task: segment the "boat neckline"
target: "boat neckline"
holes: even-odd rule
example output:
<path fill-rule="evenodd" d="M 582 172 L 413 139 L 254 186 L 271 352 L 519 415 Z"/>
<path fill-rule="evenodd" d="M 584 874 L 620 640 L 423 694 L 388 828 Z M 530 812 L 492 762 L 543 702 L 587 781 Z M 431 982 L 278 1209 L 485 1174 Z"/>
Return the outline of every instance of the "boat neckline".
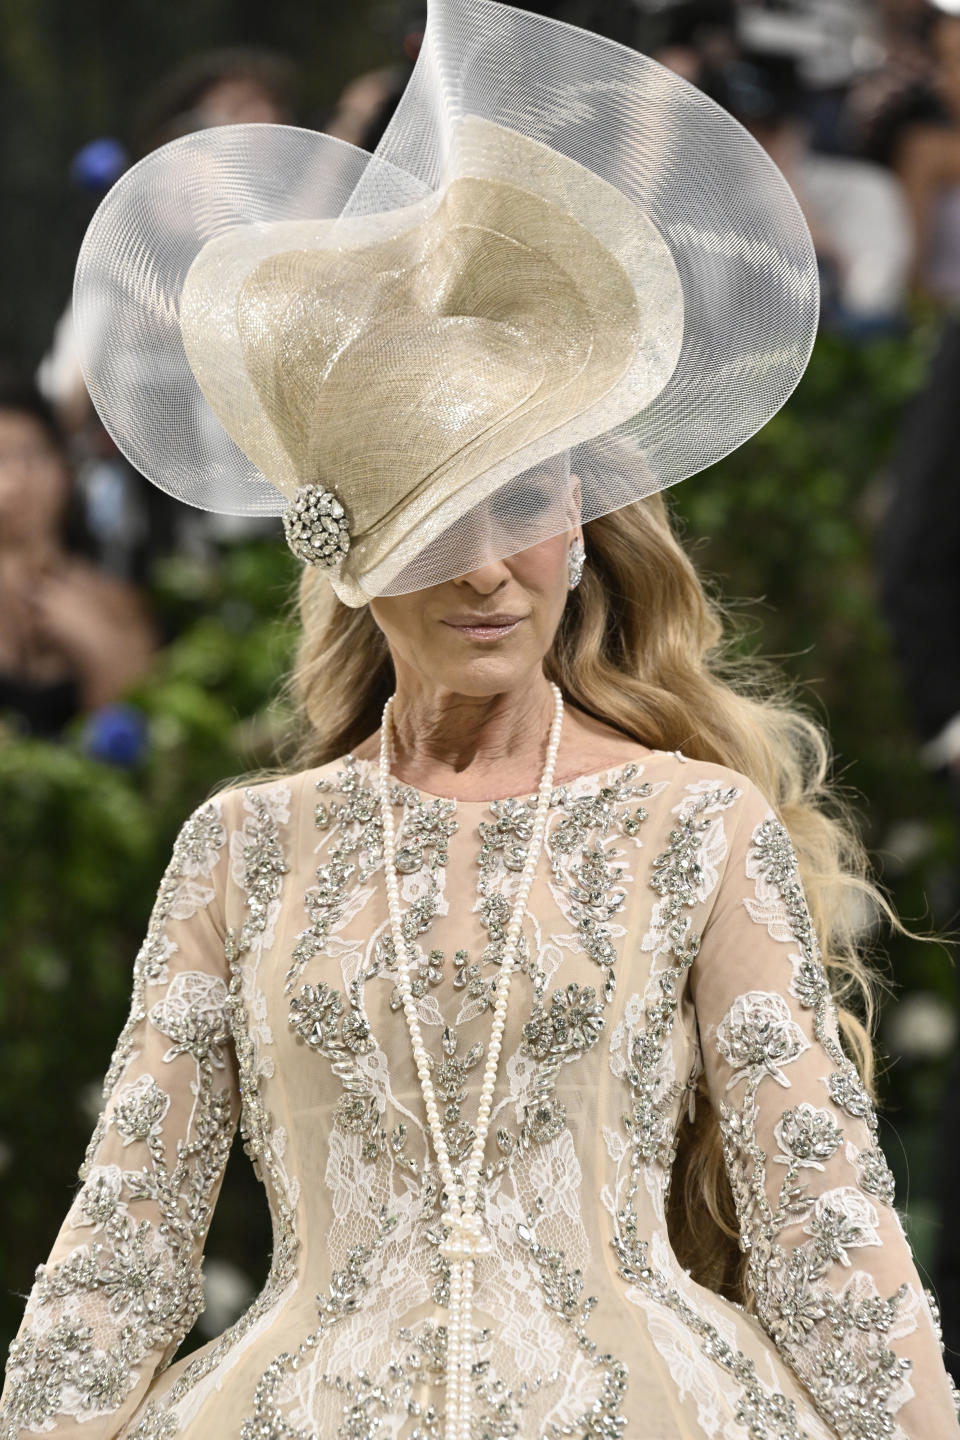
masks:
<path fill-rule="evenodd" d="M 633 766 L 643 767 L 656 758 L 666 757 L 687 760 L 687 756 L 678 751 L 668 751 L 653 749 L 640 756 L 569 778 L 561 782 L 554 782 L 554 790 L 567 789 L 573 786 L 607 777 Z M 437 794 L 423 789 L 389 772 L 391 781 L 402 788 L 412 791 L 426 800 L 439 800 L 453 803 L 457 806 L 471 806 L 481 808 L 511 800 L 527 800 L 536 798 L 537 791 L 529 791 L 516 794 L 490 797 L 476 800 Z M 379 764 L 378 760 L 349 754 L 345 758 L 376 772 Z"/>

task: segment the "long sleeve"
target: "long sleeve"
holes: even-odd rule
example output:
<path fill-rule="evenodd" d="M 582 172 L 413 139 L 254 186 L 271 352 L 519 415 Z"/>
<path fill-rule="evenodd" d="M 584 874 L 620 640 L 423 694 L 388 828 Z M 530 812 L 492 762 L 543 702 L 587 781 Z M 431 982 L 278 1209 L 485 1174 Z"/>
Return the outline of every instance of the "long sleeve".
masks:
<path fill-rule="evenodd" d="M 238 1086 L 226 1012 L 227 982 L 222 905 L 227 867 L 226 833 L 218 800 L 199 808 L 182 829 L 157 897 L 147 935 L 135 962 L 132 1004 L 104 1084 L 105 1103 L 80 1172 L 81 1186 L 45 1265 L 39 1267 L 19 1334 L 11 1346 L 0 1410 L 0 1440 L 35 1434 L 80 1434 L 84 1440 L 109 1440 L 120 1435 L 155 1374 L 168 1363 L 202 1308 L 201 1253 L 238 1115 Z"/>
<path fill-rule="evenodd" d="M 842 1440 L 945 1440 L 958 1434 L 954 1398 L 943 1362 L 937 1326 L 893 1203 L 893 1179 L 878 1145 L 875 1114 L 854 1067 L 841 1049 L 832 999 L 788 834 L 753 788 L 746 790 L 714 907 L 691 978 L 710 1097 L 718 1116 L 757 1318 L 809 1392 L 824 1419 Z"/>

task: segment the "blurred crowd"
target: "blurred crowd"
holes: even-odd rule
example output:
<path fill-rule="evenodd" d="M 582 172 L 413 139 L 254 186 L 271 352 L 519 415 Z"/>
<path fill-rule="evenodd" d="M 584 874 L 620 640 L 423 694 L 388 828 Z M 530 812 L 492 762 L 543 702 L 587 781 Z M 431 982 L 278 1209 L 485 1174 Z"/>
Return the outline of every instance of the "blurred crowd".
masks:
<path fill-rule="evenodd" d="M 936 649 L 927 609 L 957 615 L 949 585 L 931 596 L 930 555 L 946 551 L 957 568 L 956 525 L 941 490 L 951 490 L 954 374 L 960 364 L 960 336 L 951 319 L 960 301 L 960 0 L 588 0 L 557 0 L 537 7 L 643 50 L 708 93 L 752 131 L 793 185 L 815 240 L 823 278 L 824 325 L 860 343 L 900 330 L 919 314 L 942 313 L 945 336 L 927 388 L 904 421 L 904 439 L 892 474 L 890 514 L 878 550 L 881 592 L 916 703 L 917 721 L 930 763 L 960 772 L 960 657 L 950 657 L 954 678 L 925 699 L 914 637 L 919 628 Z M 194 512 L 146 484 L 115 451 L 89 403 L 77 358 L 68 303 L 42 357 L 0 357 L 0 711 L 22 732 L 55 737 L 75 716 L 112 702 L 149 667 L 152 653 L 166 638 L 150 617 L 144 595 L 157 557 L 173 554 L 215 558 L 219 547 L 274 524 Z M 370 150 L 382 135 L 420 50 L 424 16 L 413 8 L 398 29 L 395 63 L 352 77 L 327 113 L 305 110 L 295 62 L 289 57 L 244 47 L 191 56 L 173 73 L 158 79 L 129 135 L 88 138 L 63 181 L 82 188 L 92 208 L 128 164 L 165 142 L 200 128 L 245 121 L 309 124 Z"/>

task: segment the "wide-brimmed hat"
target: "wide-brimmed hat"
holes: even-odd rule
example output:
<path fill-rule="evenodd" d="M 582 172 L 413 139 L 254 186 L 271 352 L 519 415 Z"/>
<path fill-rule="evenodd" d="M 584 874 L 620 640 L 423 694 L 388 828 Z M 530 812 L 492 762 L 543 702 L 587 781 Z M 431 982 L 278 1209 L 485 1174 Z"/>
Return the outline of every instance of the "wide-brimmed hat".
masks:
<path fill-rule="evenodd" d="M 418 63 L 388 129 L 372 155 L 324 134 L 279 126 L 231 126 L 186 136 L 155 152 L 121 178 L 95 215 L 81 250 L 74 297 L 81 358 L 92 399 L 118 446 L 149 480 L 194 505 L 232 513 L 283 514 L 296 553 L 326 567 L 340 597 L 351 605 L 447 580 L 679 481 L 742 444 L 783 404 L 805 367 L 817 324 L 817 269 L 808 230 L 784 178 L 746 131 L 698 91 L 648 58 L 584 31 L 489 0 L 433 0 Z"/>

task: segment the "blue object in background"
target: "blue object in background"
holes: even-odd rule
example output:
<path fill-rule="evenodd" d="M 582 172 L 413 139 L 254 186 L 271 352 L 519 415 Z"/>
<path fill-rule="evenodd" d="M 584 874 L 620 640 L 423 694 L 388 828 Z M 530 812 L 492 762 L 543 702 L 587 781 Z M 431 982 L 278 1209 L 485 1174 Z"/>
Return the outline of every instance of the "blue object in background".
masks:
<path fill-rule="evenodd" d="M 83 748 L 88 755 L 104 763 L 123 768 L 132 768 L 145 756 L 148 742 L 147 721 L 142 711 L 129 704 L 111 704 L 90 713 L 81 736 Z"/>
<path fill-rule="evenodd" d="M 70 179 L 81 188 L 96 193 L 106 193 L 129 165 L 129 156 L 125 148 L 117 139 L 108 136 L 91 140 L 74 155 L 70 168 Z"/>

